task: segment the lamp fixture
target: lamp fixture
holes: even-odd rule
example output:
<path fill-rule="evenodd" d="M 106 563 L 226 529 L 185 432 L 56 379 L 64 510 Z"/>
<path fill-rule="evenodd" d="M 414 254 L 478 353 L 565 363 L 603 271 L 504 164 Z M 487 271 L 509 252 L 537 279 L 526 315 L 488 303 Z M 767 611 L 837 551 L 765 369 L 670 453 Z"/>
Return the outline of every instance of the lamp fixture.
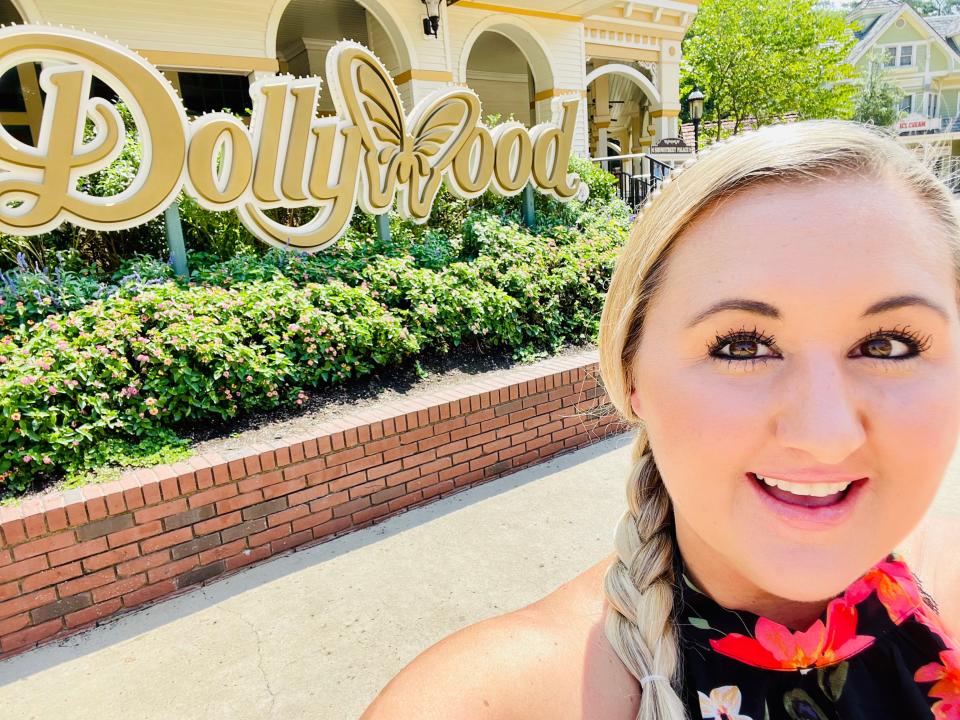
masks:
<path fill-rule="evenodd" d="M 438 37 L 438 33 L 440 21 L 440 8 L 443 0 L 421 0 L 426 7 L 427 17 L 423 19 L 423 24 L 424 34 L 428 36 Z"/>
<path fill-rule="evenodd" d="M 702 118 L 703 113 L 704 97 L 703 93 L 695 86 L 694 90 L 688 95 L 687 99 L 689 104 L 689 108 L 691 120 L 698 121 Z"/>

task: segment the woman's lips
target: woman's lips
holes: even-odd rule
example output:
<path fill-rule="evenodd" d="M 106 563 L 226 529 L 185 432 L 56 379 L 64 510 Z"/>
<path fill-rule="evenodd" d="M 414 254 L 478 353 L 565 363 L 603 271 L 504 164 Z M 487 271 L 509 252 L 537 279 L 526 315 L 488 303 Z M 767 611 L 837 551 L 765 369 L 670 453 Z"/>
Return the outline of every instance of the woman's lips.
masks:
<path fill-rule="evenodd" d="M 842 523 L 850 516 L 858 502 L 861 493 L 869 478 L 863 478 L 854 482 L 843 492 L 840 500 L 824 506 L 808 506 L 786 502 L 765 489 L 762 482 L 752 473 L 746 473 L 745 478 L 753 488 L 759 502 L 785 524 L 803 530 L 814 530 L 834 527 Z M 816 505 L 816 501 L 830 501 L 830 498 L 810 498 L 810 505 Z"/>

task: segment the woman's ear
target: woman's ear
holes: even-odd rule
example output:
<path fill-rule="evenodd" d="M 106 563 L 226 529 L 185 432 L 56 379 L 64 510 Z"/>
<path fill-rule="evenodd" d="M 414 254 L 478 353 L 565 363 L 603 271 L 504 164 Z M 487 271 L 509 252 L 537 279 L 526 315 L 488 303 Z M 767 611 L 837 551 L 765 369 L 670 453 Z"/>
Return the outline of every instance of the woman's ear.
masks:
<path fill-rule="evenodd" d="M 637 389 L 634 387 L 631 392 L 630 397 L 630 405 L 638 419 L 643 420 L 643 413 L 642 406 Z"/>

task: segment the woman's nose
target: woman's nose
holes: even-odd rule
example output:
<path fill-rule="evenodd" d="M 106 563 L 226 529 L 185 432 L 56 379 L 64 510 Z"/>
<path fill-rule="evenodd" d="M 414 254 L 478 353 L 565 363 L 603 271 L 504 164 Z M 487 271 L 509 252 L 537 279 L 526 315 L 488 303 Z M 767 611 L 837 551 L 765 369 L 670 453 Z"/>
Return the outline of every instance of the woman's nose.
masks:
<path fill-rule="evenodd" d="M 776 433 L 781 445 L 804 451 L 824 464 L 841 464 L 865 442 L 865 432 L 860 402 L 852 379 L 842 365 L 849 360 L 831 356 L 824 352 L 794 360 L 794 368 L 783 379 L 782 401 L 776 419 Z"/>

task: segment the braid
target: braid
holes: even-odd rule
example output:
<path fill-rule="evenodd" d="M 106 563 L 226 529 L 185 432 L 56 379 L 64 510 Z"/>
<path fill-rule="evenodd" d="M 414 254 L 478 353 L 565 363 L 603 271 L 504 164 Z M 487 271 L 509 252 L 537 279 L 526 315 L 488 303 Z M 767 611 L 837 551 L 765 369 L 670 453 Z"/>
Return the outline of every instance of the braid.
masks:
<path fill-rule="evenodd" d="M 640 708 L 636 720 L 688 720 L 678 692 L 680 669 L 679 640 L 673 618 L 674 597 L 673 540 L 671 529 L 671 503 L 647 443 L 646 430 L 640 429 L 634 447 L 634 465 L 627 483 L 628 508 L 618 523 L 615 535 L 616 558 L 604 575 L 604 590 L 610 606 L 605 619 L 605 633 L 626 668 L 639 680 L 649 675 L 663 676 L 648 679 L 642 684 Z"/>

